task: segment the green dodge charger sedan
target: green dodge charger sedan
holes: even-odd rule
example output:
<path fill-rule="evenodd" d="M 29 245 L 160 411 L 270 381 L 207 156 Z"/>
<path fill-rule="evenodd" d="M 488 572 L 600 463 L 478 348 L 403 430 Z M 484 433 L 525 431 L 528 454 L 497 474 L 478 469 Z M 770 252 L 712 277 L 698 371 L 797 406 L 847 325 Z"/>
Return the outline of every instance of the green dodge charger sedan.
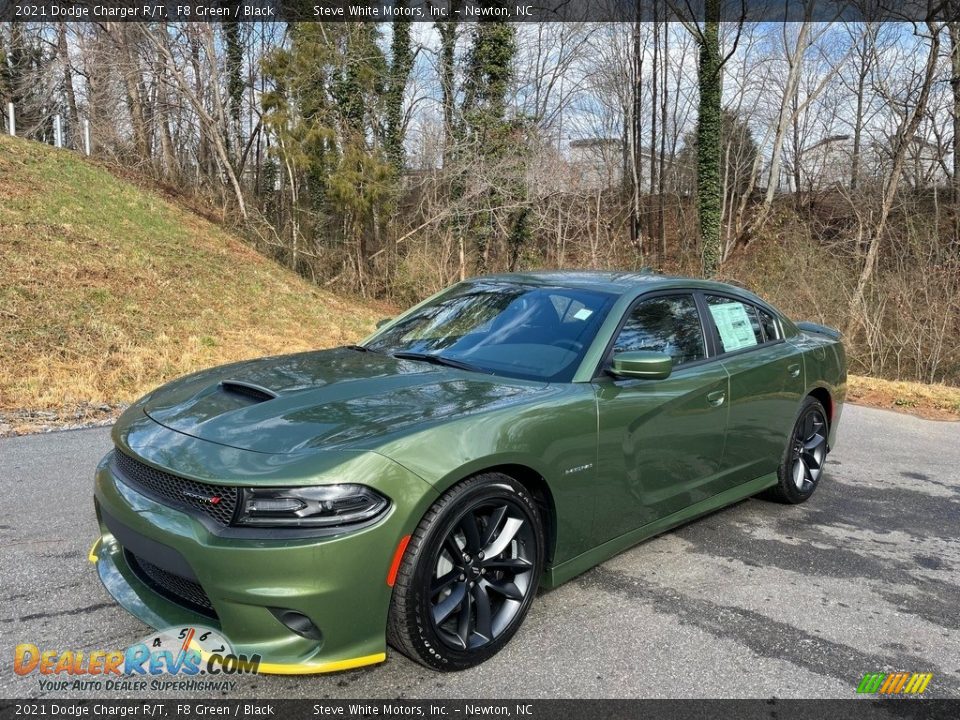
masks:
<path fill-rule="evenodd" d="M 646 538 L 757 493 L 785 503 L 802 503 L 814 493 L 835 438 L 846 390 L 845 351 L 835 330 L 810 323 L 797 323 L 744 289 L 720 283 L 639 273 L 553 272 L 482 277 L 458 283 L 384 324 L 360 345 L 235 363 L 175 380 L 134 403 L 113 428 L 114 449 L 96 469 L 95 502 L 101 535 L 91 552 L 101 580 L 117 602 L 152 627 L 201 624 L 222 631 L 237 652 L 261 655 L 260 672 L 312 674 L 384 661 L 387 644 L 433 669 L 458 671 L 493 656 L 518 630 L 539 588 L 556 586 Z"/>

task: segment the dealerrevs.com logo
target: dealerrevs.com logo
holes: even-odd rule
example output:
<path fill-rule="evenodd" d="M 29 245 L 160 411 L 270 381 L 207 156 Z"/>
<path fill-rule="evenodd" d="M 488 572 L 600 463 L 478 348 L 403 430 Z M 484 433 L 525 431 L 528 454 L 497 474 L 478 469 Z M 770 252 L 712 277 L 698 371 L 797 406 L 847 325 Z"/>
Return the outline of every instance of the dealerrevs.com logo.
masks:
<path fill-rule="evenodd" d="M 170 627 L 124 649 L 83 651 L 71 650 L 42 649 L 31 643 L 21 643 L 15 647 L 14 670 L 19 675 L 37 674 L 41 691 L 73 690 L 122 691 L 163 690 L 179 691 L 192 690 L 233 690 L 237 683 L 229 678 L 238 675 L 257 674 L 261 658 L 258 654 L 249 656 L 235 653 L 228 640 L 217 630 L 201 626 Z"/>

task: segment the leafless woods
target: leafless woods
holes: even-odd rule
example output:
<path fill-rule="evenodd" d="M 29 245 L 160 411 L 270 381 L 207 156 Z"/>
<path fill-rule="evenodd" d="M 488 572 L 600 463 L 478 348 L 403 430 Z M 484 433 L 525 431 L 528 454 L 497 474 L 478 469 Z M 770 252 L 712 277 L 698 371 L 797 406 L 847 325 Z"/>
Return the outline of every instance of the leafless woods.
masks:
<path fill-rule="evenodd" d="M 705 112 L 697 85 L 704 34 L 684 23 L 651 21 L 619 24 L 403 23 L 386 24 L 19 24 L 0 27 L 0 97 L 15 108 L 18 135 L 50 142 L 54 116 L 61 116 L 68 146 L 82 150 L 85 120 L 96 157 L 139 172 L 175 191 L 211 203 L 260 249 L 322 285 L 408 303 L 472 273 L 540 268 L 640 268 L 699 274 L 703 268 L 702 229 L 698 219 L 698 120 Z M 824 321 L 846 330 L 855 369 L 889 377 L 960 384 L 960 155 L 954 149 L 960 126 L 960 26 L 951 23 L 807 22 L 718 24 L 717 41 L 722 58 L 718 188 L 719 276 L 744 283 L 796 316 Z"/>

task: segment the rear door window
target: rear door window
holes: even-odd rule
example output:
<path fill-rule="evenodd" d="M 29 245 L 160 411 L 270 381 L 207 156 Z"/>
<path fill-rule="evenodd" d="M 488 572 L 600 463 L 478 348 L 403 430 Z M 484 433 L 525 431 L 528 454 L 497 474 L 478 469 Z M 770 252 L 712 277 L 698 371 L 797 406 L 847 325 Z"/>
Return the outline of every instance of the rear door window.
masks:
<path fill-rule="evenodd" d="M 707 304 L 717 331 L 721 352 L 726 353 L 756 346 L 764 342 L 763 332 L 757 310 L 753 305 L 732 298 L 710 295 L 706 296 Z"/>

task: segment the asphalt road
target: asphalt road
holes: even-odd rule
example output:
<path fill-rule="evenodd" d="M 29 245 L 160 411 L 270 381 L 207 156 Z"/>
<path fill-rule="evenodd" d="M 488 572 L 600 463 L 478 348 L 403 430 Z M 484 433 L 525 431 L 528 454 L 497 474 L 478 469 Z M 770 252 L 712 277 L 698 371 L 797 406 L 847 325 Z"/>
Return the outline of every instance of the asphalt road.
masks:
<path fill-rule="evenodd" d="M 883 411 L 847 406 L 825 479 L 812 501 L 794 508 L 751 499 L 636 547 L 563 586 L 539 596 L 519 633 L 503 652 L 479 668 L 459 674 L 436 674 L 391 651 L 386 664 L 327 676 L 240 678 L 230 697 L 302 698 L 829 697 L 851 697 L 864 672 L 921 671 L 934 673 L 927 696 L 960 698 L 960 423 L 938 423 Z M 0 697 L 42 696 L 36 675 L 21 678 L 12 672 L 13 647 L 22 641 L 57 649 L 122 648 L 142 638 L 149 629 L 113 604 L 85 556 L 96 534 L 91 498 L 93 466 L 110 447 L 107 428 L 0 439 Z M 48 693 L 50 699 L 72 694 Z"/>

